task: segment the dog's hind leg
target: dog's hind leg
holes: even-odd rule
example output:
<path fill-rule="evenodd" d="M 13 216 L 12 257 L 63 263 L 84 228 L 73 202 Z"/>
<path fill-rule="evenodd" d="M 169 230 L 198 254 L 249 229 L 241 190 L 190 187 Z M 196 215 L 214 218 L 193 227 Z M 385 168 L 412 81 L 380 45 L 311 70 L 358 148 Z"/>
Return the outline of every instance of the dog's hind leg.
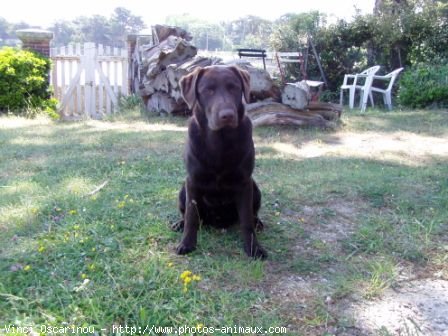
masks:
<path fill-rule="evenodd" d="M 197 232 L 199 228 L 200 222 L 200 214 L 198 200 L 200 200 L 202 197 L 198 191 L 193 185 L 188 177 L 186 182 L 180 193 L 180 199 L 185 195 L 184 210 L 184 228 L 183 232 L 182 239 L 176 250 L 176 253 L 181 255 L 186 254 L 192 251 L 196 248 L 197 240 Z"/>
<path fill-rule="evenodd" d="M 240 191 L 237 196 L 237 206 L 244 246 L 244 250 L 248 256 L 258 259 L 267 259 L 267 253 L 257 240 L 254 224 L 255 223 L 254 216 L 254 210 L 253 206 L 256 205 L 254 201 L 255 200 L 253 196 L 257 193 L 255 190 L 255 183 L 251 184 L 249 181 Z M 258 190 L 258 194 L 262 194 Z"/>
<path fill-rule="evenodd" d="M 254 228 L 256 232 L 260 232 L 264 229 L 264 225 L 262 221 L 259 219 L 258 214 L 261 204 L 261 193 L 255 181 L 253 179 L 253 201 L 254 221 Z"/>
<path fill-rule="evenodd" d="M 186 194 L 185 183 L 183 183 L 183 184 L 180 191 L 179 190 L 178 201 L 178 207 L 180 212 L 182 216 L 182 219 L 170 225 L 170 228 L 174 231 L 179 232 L 183 232 L 184 226 L 185 205 L 186 201 Z"/>

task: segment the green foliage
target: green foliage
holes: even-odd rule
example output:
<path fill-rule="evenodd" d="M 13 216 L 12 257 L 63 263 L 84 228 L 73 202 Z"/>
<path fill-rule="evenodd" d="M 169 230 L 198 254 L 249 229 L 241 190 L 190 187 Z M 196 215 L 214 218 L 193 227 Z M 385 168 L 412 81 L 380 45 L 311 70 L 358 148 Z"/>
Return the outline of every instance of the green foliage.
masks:
<path fill-rule="evenodd" d="M 275 50 L 283 51 L 300 50 L 299 40 L 308 33 L 312 36 L 329 84 L 327 88 L 331 91 L 337 91 L 342 82 L 344 74 L 357 72 L 373 65 L 381 65 L 384 74 L 399 67 L 407 67 L 422 63 L 430 64 L 448 59 L 448 13 L 446 1 L 414 0 L 403 2 L 384 0 L 380 6 L 376 8 L 374 14 L 363 15 L 357 14 L 351 22 L 342 20 L 330 25 L 325 24 L 325 16 L 316 12 L 304 13 L 297 15 L 287 15 L 278 20 L 271 38 L 271 47 Z M 316 79 L 320 78 L 319 70 L 312 54 L 310 53 L 307 72 L 309 78 Z M 433 97 L 438 100 L 440 95 L 434 90 L 427 97 Z"/>
<path fill-rule="evenodd" d="M 141 96 L 134 94 L 130 95 L 120 97 L 119 102 L 119 110 L 122 111 L 129 110 L 133 110 L 142 108 L 143 102 Z"/>
<path fill-rule="evenodd" d="M 56 105 L 55 99 L 50 99 L 48 77 L 50 66 L 50 60 L 30 51 L 18 50 L 8 47 L 6 47 L 0 50 L 0 111 L 9 111 L 30 116 L 35 111 L 41 110 L 50 114 L 54 113 Z"/>
<path fill-rule="evenodd" d="M 128 34 L 133 34 L 137 33 L 146 27 L 141 17 L 133 15 L 130 11 L 122 7 L 116 7 L 111 17 L 107 17 L 100 15 L 96 15 L 89 17 L 84 16 L 79 17 L 72 21 L 58 21 L 49 29 L 54 32 L 54 38 L 53 43 L 57 46 L 62 46 L 74 42 L 94 42 L 110 46 L 123 47 L 126 45 L 126 38 Z"/>
<path fill-rule="evenodd" d="M 435 104 L 439 106 L 448 106 L 448 65 L 432 65 L 422 64 L 408 69 L 401 77 L 399 88 L 399 101 L 402 105 L 412 107 L 426 107 Z"/>
<path fill-rule="evenodd" d="M 334 24 L 320 29 L 313 36 L 317 51 L 328 82 L 328 88 L 334 92 L 341 85 L 344 75 L 348 73 L 358 72 L 367 66 L 367 50 L 363 46 L 362 42 L 369 38 L 371 34 L 368 28 L 368 22 L 364 20 L 350 24 L 342 20 Z M 313 55 L 310 53 L 310 59 L 308 69 L 308 76 L 311 78 L 319 79 L 320 73 Z"/>

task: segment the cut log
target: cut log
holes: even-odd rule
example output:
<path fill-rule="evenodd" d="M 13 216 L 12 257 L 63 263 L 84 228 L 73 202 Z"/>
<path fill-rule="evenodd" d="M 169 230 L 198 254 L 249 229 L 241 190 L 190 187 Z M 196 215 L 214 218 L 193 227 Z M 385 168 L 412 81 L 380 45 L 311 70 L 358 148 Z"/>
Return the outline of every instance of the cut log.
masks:
<path fill-rule="evenodd" d="M 147 94 L 151 94 L 155 92 L 160 91 L 168 93 L 169 91 L 169 84 L 166 72 L 162 72 L 150 80 L 146 76 L 143 80 L 144 92 Z"/>
<path fill-rule="evenodd" d="M 309 116 L 305 115 L 298 115 L 294 113 L 282 112 L 272 112 L 268 114 L 262 114 L 252 120 L 253 127 L 257 127 L 263 125 L 291 125 L 308 127 L 329 128 L 334 128 L 335 124 L 326 120 L 318 115 L 313 115 Z"/>
<path fill-rule="evenodd" d="M 173 64 L 168 66 L 166 70 L 166 74 L 168 82 L 170 89 L 170 96 L 177 101 L 182 99 L 180 90 L 179 83 L 180 78 L 187 74 L 191 72 L 198 67 L 203 67 L 212 65 L 217 64 L 222 64 L 222 60 L 219 58 L 208 58 L 200 56 L 195 56 L 195 57 L 181 64 Z"/>
<path fill-rule="evenodd" d="M 304 109 L 308 104 L 311 98 L 309 86 L 303 81 L 298 83 L 287 83 L 283 89 L 282 98 L 282 103 L 291 107 L 295 109 Z"/>
<path fill-rule="evenodd" d="M 270 75 L 266 70 L 252 66 L 251 63 L 246 60 L 233 60 L 225 64 L 231 65 L 235 65 L 249 72 L 250 78 L 250 84 L 251 102 L 256 101 L 272 98 L 275 102 L 276 101 L 280 102 L 281 98 L 281 92 L 279 87 L 275 84 Z"/>
<path fill-rule="evenodd" d="M 333 128 L 337 125 L 332 121 L 328 120 L 318 113 L 311 111 L 300 110 L 294 109 L 286 105 L 274 102 L 259 102 L 246 105 L 246 112 L 255 127 L 263 125 L 286 125 L 309 126 L 323 128 Z"/>
<path fill-rule="evenodd" d="M 343 106 L 339 104 L 330 103 L 318 102 L 310 102 L 307 107 L 307 109 L 316 113 L 323 112 L 331 112 L 339 118 L 340 118 L 343 110 Z"/>
<path fill-rule="evenodd" d="M 180 37 L 170 36 L 157 45 L 143 48 L 142 57 L 142 61 L 140 65 L 141 81 L 138 92 L 142 97 L 145 103 L 146 109 L 151 112 L 174 114 L 184 114 L 187 109 L 187 106 L 181 96 L 179 84 L 179 79 L 184 75 L 193 70 L 195 67 L 209 65 L 216 61 L 207 61 L 203 58 L 196 57 L 197 49 L 187 41 Z"/>
<path fill-rule="evenodd" d="M 174 36 L 170 36 L 161 43 L 143 50 L 143 69 L 147 78 L 152 79 L 166 69 L 167 66 L 171 64 L 180 64 L 194 57 L 197 53 L 197 48 L 185 40 Z"/>
<path fill-rule="evenodd" d="M 158 39 L 158 43 L 160 43 L 167 39 L 170 36 L 174 36 L 179 37 L 187 41 L 191 41 L 192 40 L 192 36 L 185 30 L 179 27 L 162 25 L 154 25 L 154 30 L 156 34 Z"/>
<path fill-rule="evenodd" d="M 147 111 L 160 114 L 186 114 L 187 106 L 183 101 L 177 102 L 171 97 L 166 93 L 160 92 L 156 92 L 148 97 L 144 97 L 144 101 Z"/>

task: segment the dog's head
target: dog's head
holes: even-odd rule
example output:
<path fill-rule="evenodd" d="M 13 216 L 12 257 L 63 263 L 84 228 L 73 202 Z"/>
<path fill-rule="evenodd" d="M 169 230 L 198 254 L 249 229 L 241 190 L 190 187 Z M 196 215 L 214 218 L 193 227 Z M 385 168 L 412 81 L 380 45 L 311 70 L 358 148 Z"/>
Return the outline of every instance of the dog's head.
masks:
<path fill-rule="evenodd" d="M 212 130 L 218 130 L 227 127 L 236 128 L 244 115 L 244 106 L 242 98 L 248 103 L 250 98 L 250 77 L 248 72 L 235 66 L 228 66 L 216 65 L 196 69 L 191 73 L 181 78 L 180 84 L 182 95 L 189 107 L 195 113 L 203 113 L 207 121 L 207 126 Z"/>

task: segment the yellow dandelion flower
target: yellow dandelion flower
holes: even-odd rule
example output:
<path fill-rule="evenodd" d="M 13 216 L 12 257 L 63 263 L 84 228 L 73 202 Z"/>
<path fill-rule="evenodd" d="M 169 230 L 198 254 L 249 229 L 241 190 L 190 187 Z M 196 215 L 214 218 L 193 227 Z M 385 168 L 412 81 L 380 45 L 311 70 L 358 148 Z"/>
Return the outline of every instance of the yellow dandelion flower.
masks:
<path fill-rule="evenodd" d="M 38 251 L 39 253 L 43 253 L 45 251 L 45 247 L 41 245 L 40 247 L 39 245 Z"/>
<path fill-rule="evenodd" d="M 84 273 L 82 273 L 81 276 L 82 279 L 86 279 L 87 277 L 88 276 Z"/>
<path fill-rule="evenodd" d="M 200 281 L 201 279 L 202 278 L 198 275 L 193 275 L 192 278 L 192 280 L 196 281 Z"/>
<path fill-rule="evenodd" d="M 31 211 L 33 214 L 37 214 L 38 212 L 38 208 L 33 207 L 31 210 Z"/>
<path fill-rule="evenodd" d="M 187 285 L 192 281 L 192 277 L 185 277 L 183 280 L 184 284 Z"/>
<path fill-rule="evenodd" d="M 77 214 L 77 210 L 70 210 L 69 213 L 71 215 L 76 215 Z"/>
<path fill-rule="evenodd" d="M 126 201 L 122 201 L 118 203 L 117 207 L 121 209 L 122 208 L 124 207 L 126 203 L 124 202 Z"/>
<path fill-rule="evenodd" d="M 172 262 L 170 262 L 166 265 L 168 265 L 168 267 L 173 267 L 174 263 Z"/>
<path fill-rule="evenodd" d="M 187 270 L 183 272 L 180 276 L 181 279 L 184 279 L 191 276 L 193 273 L 191 271 Z"/>
<path fill-rule="evenodd" d="M 198 330 L 202 330 L 204 328 L 204 324 L 200 323 L 196 325 L 196 327 Z"/>
<path fill-rule="evenodd" d="M 31 266 L 30 265 L 26 265 L 23 269 L 25 271 L 27 271 L 31 270 Z"/>

